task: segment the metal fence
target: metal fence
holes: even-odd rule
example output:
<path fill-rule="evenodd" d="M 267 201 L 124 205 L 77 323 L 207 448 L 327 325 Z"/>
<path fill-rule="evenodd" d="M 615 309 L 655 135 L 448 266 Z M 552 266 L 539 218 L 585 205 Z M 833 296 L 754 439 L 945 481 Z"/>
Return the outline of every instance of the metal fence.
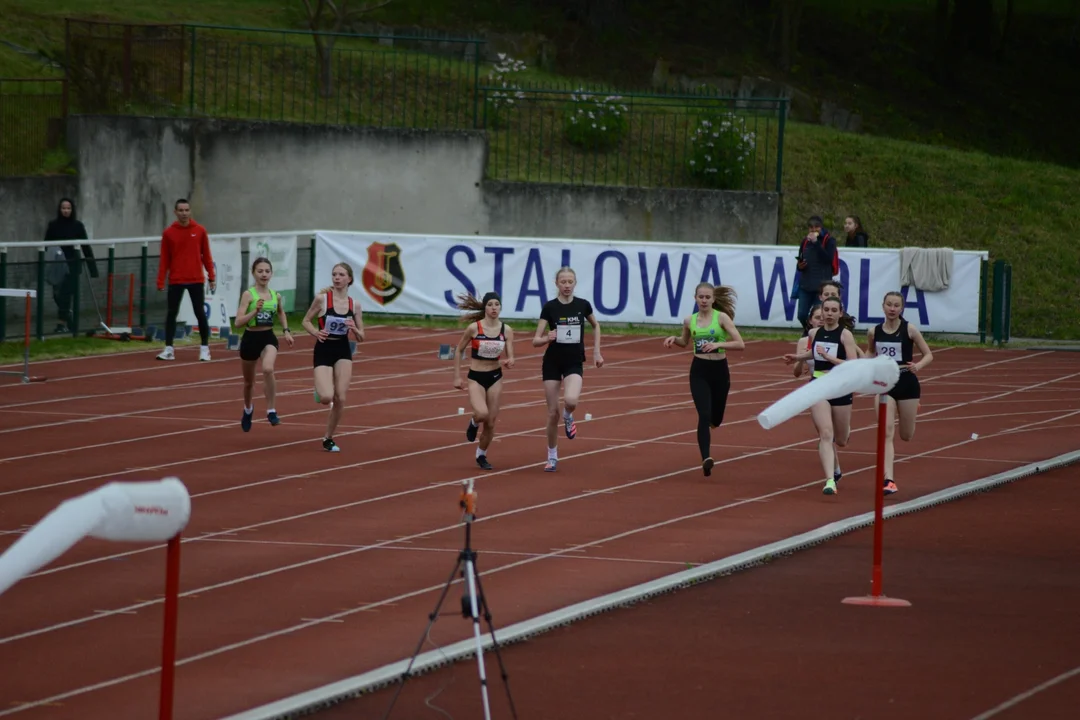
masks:
<path fill-rule="evenodd" d="M 469 38 L 428 38 L 240 28 L 202 25 L 136 25 L 71 19 L 65 20 L 66 74 L 73 112 L 277 121 L 388 128 L 485 129 L 490 141 L 488 176 L 494 179 L 567 183 L 780 191 L 787 99 L 722 97 L 705 90 L 697 93 L 627 92 L 605 87 L 560 87 L 519 81 L 521 69 L 512 58 L 486 62 L 484 40 Z M 45 122 L 26 114 L 16 124 L 40 133 Z"/>
<path fill-rule="evenodd" d="M 96 277 L 91 277 L 87 262 L 83 262 L 78 278 L 67 288 L 69 296 L 66 302 L 71 313 L 65 332 L 60 330 L 61 281 L 70 268 L 66 261 L 51 259 L 43 246 L 36 249 L 0 247 L 0 288 L 36 289 L 37 297 L 32 304 L 31 330 L 34 338 L 81 335 L 98 328 L 101 319 L 123 326 L 131 325 L 136 327 L 163 326 L 166 310 L 166 293 L 157 291 L 155 285 L 160 256 L 152 249 L 157 244 L 153 238 L 91 241 Z M 296 312 L 302 312 L 313 295 L 313 243 L 308 234 L 298 233 L 298 248 L 296 258 Z M 0 296 L 0 341 L 22 339 L 25 325 L 25 303 Z M 246 240 L 241 249 L 241 265 L 246 267 L 249 256 Z M 82 258 L 81 246 L 76 248 Z M 227 234 L 220 237 L 239 237 Z"/>
<path fill-rule="evenodd" d="M 62 146 L 64 134 L 64 120 L 67 114 L 66 83 L 62 80 L 22 79 L 0 79 L 0 175 L 14 176 L 38 172 L 46 162 L 49 153 Z"/>
<path fill-rule="evenodd" d="M 489 134 L 488 177 L 499 180 L 647 187 L 696 188 L 780 192 L 783 151 L 786 99 L 739 99 L 700 94 L 620 93 L 612 89 L 566 89 L 517 85 L 513 87 L 482 87 L 483 126 Z"/>

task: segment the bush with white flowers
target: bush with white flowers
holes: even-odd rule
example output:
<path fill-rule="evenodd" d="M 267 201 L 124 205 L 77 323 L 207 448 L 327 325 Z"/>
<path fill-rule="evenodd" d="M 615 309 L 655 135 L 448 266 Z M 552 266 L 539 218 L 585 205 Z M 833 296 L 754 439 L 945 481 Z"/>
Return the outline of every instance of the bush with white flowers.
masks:
<path fill-rule="evenodd" d="M 580 89 L 571 95 L 571 101 L 565 109 L 565 132 L 567 140 L 573 145 L 595 151 L 606 151 L 617 147 L 628 131 L 628 108 L 619 102 L 622 96 L 592 94 Z"/>
<path fill-rule="evenodd" d="M 690 138 L 692 145 L 691 157 L 689 161 L 690 173 L 708 187 L 719 189 L 740 189 L 751 170 L 756 146 L 756 134 L 748 129 L 743 118 L 730 112 L 715 116 L 709 116 L 702 118 Z"/>
<path fill-rule="evenodd" d="M 498 53 L 498 61 L 488 75 L 489 85 L 498 88 L 488 92 L 486 97 L 487 109 L 487 127 L 504 127 L 508 111 L 514 107 L 516 101 L 525 99 L 525 94 L 512 79 L 508 80 L 508 76 L 525 71 L 527 67 L 523 61 L 517 60 L 503 53 Z"/>

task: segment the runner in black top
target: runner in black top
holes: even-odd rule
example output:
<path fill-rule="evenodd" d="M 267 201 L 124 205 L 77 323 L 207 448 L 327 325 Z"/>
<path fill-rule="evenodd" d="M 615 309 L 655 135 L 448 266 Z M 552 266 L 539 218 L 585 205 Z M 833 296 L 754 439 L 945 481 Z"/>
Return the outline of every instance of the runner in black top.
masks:
<path fill-rule="evenodd" d="M 466 318 L 469 322 L 455 352 L 454 387 L 461 390 L 464 386 L 461 376 L 461 361 L 466 349 L 472 347 L 468 376 L 468 391 L 473 413 L 466 433 L 469 442 L 476 442 L 479 425 L 483 425 L 476 454 L 476 461 L 480 468 L 487 470 L 493 469 L 486 456 L 494 435 L 494 430 L 499 410 L 502 387 L 502 368 L 514 368 L 513 329 L 500 320 L 501 300 L 497 293 L 489 292 L 480 301 L 471 295 L 459 296 L 458 309 L 470 311 Z"/>
<path fill-rule="evenodd" d="M 847 358 L 859 358 L 859 351 L 850 328 L 840 323 L 844 314 L 842 304 L 838 298 L 830 297 L 822 303 L 823 326 L 810 330 L 809 337 L 810 349 L 805 352 L 785 355 L 784 359 L 789 364 L 802 362 L 812 358 L 814 362 L 813 378 L 824 376 L 833 366 L 843 363 Z M 818 433 L 819 441 L 818 446 L 819 458 L 826 477 L 823 494 L 831 495 L 837 493 L 833 443 L 841 447 L 847 444 L 850 433 L 850 421 L 852 405 L 852 393 L 842 397 L 816 403 L 811 408 L 811 416 Z"/>
<path fill-rule="evenodd" d="M 921 392 L 917 372 L 933 361 L 933 355 L 919 329 L 902 317 L 904 304 L 903 295 L 894 291 L 886 294 L 883 300 L 884 321 L 868 331 L 868 354 L 873 355 L 886 355 L 896 360 L 901 369 L 899 380 L 886 396 L 887 414 L 885 451 L 884 494 L 897 493 L 897 487 L 893 479 L 894 459 L 894 430 L 895 418 L 899 414 L 900 438 L 909 442 L 914 435 Z M 920 362 L 913 362 L 913 350 L 917 345 L 921 355 Z"/>
<path fill-rule="evenodd" d="M 576 435 L 576 424 L 572 415 L 578 404 L 582 387 L 585 357 L 584 326 L 587 321 L 593 329 L 593 360 L 596 368 L 602 367 L 604 362 L 600 351 L 601 333 L 591 305 L 587 300 L 575 297 L 576 273 L 570 267 L 563 267 L 556 273 L 557 297 L 544 304 L 532 343 L 534 347 L 547 346 L 542 363 L 542 378 L 544 383 L 548 414 L 547 431 L 547 460 L 544 471 L 556 472 L 558 458 L 557 451 L 557 429 L 559 418 L 559 389 L 562 384 L 564 408 L 562 417 L 567 438 L 573 439 Z"/>
<path fill-rule="evenodd" d="M 313 359 L 316 402 L 330 406 L 326 432 L 322 444 L 324 449 L 330 452 L 340 451 L 333 438 L 342 413 L 352 373 L 352 357 L 351 340 L 362 342 L 365 337 L 361 308 L 349 295 L 349 287 L 354 283 L 353 269 L 347 263 L 337 263 L 332 270 L 332 285 L 322 290 L 316 295 L 303 320 L 303 326 L 308 333 L 317 338 Z M 318 331 L 312 323 L 317 316 L 319 324 Z"/>

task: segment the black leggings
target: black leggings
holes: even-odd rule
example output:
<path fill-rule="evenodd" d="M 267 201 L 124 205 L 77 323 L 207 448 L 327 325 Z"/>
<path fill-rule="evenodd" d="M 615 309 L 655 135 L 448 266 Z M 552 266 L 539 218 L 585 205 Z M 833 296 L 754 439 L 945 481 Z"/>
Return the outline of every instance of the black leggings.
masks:
<path fill-rule="evenodd" d="M 168 285 L 166 328 L 165 345 L 172 346 L 175 337 L 176 321 L 184 291 L 188 292 L 199 328 L 201 339 L 201 345 L 206 346 L 209 341 L 209 325 L 206 317 L 204 287 L 202 283 L 196 284 L 184 284 L 178 285 L 172 284 Z"/>
<path fill-rule="evenodd" d="M 727 360 L 711 361 L 694 357 L 690 370 L 690 388 L 694 404 L 698 414 L 697 439 L 702 460 L 710 456 L 711 434 L 711 427 L 722 424 L 730 387 L 730 376 Z"/>

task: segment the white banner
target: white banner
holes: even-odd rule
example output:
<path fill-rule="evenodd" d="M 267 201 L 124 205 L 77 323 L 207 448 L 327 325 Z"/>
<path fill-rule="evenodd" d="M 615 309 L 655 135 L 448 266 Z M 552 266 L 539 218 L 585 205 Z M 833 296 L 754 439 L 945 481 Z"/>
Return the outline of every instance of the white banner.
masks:
<path fill-rule="evenodd" d="M 677 325 L 694 310 L 693 288 L 701 281 L 733 287 L 738 295 L 736 323 L 748 327 L 796 328 L 797 300 L 791 298 L 797 248 L 792 246 L 719 245 L 486 237 L 431 236 L 319 231 L 316 235 L 315 288 L 329 286 L 333 264 L 344 261 L 352 266 L 356 278 L 350 294 L 365 310 L 382 313 L 447 316 L 457 315 L 455 296 L 466 291 L 478 296 L 493 290 L 501 295 L 506 319 L 537 319 L 542 305 L 555 294 L 554 275 L 561 266 L 574 267 L 578 277 L 576 295 L 590 300 L 599 321 Z M 886 292 L 900 289 L 906 301 L 906 317 L 927 332 L 978 333 L 979 323 L 980 267 L 987 253 L 979 251 L 956 251 L 948 290 L 930 293 L 910 287 L 900 288 L 900 250 L 841 248 L 839 281 L 843 284 L 842 302 L 862 330 L 882 321 L 881 303 Z"/>
<path fill-rule="evenodd" d="M 272 262 L 273 274 L 270 286 L 281 295 L 285 312 L 295 311 L 296 281 L 297 236 L 268 236 L 254 236 L 249 239 L 249 268 L 257 257 L 266 257 Z"/>
<path fill-rule="evenodd" d="M 215 239 L 212 235 L 210 241 L 215 270 L 216 291 L 211 293 L 207 282 L 204 306 L 210 328 L 231 328 L 230 319 L 234 314 L 239 302 L 240 296 L 249 285 L 250 275 L 242 265 L 241 242 L 239 238 Z M 189 296 L 185 293 L 178 312 L 178 320 L 195 328 L 197 323 Z"/>

